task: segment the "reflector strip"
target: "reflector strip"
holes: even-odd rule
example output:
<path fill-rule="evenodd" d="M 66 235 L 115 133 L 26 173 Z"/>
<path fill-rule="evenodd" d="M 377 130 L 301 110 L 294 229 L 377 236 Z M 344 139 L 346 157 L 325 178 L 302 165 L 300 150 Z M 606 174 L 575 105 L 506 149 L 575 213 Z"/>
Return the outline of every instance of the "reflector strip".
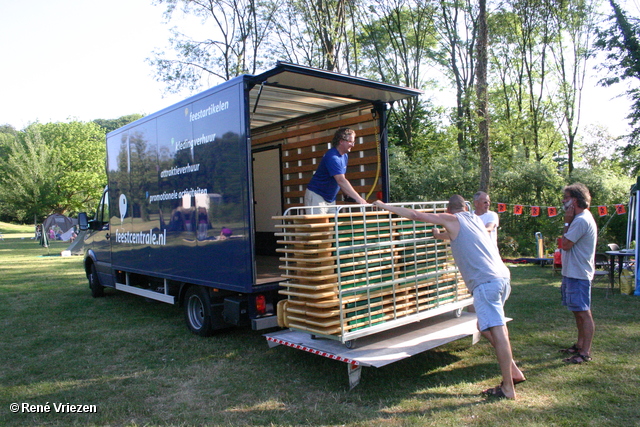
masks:
<path fill-rule="evenodd" d="M 343 362 L 356 366 L 361 364 L 356 360 L 351 359 L 339 356 L 326 352 L 318 350 L 308 347 L 286 341 L 279 339 L 273 337 L 267 336 L 267 340 L 276 343 L 276 344 L 288 346 L 296 349 L 305 351 L 313 354 L 318 355 Z"/>

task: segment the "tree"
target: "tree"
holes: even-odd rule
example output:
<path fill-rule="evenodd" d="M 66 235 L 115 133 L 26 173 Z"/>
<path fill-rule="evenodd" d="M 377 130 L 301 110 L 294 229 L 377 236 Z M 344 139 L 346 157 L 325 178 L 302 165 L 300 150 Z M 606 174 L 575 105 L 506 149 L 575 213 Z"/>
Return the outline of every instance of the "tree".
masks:
<path fill-rule="evenodd" d="M 347 43 L 348 1 L 344 0 L 300 0 L 294 3 L 298 5 L 298 9 L 301 13 L 308 29 L 307 36 L 314 38 L 319 49 L 319 53 L 318 57 L 320 61 L 318 67 L 326 70 L 340 72 L 344 69 L 341 65 L 343 62 L 343 50 Z"/>
<path fill-rule="evenodd" d="M 361 46 L 362 70 L 368 77 L 397 85 L 424 89 L 427 85 L 424 74 L 428 61 L 436 55 L 437 40 L 433 21 L 436 10 L 429 2 L 406 0 L 375 0 L 370 5 L 367 13 L 362 13 L 360 35 L 358 39 Z M 425 104 L 421 105 L 419 99 L 413 98 L 394 105 L 394 123 L 400 131 L 402 144 L 407 148 L 410 155 L 418 149 L 419 143 L 415 140 L 419 135 L 420 121 L 428 115 L 423 111 Z"/>
<path fill-rule="evenodd" d="M 556 30 L 554 37 L 554 42 L 550 44 L 555 62 L 559 92 L 559 107 L 562 116 L 563 130 L 567 149 L 568 163 L 568 171 L 570 175 L 574 168 L 574 150 L 580 122 L 581 97 L 586 74 L 587 62 L 591 55 L 591 36 L 594 29 L 593 17 L 594 1 L 576 0 L 552 9 Z"/>
<path fill-rule="evenodd" d="M 640 19 L 636 18 L 632 19 L 628 17 L 626 12 L 613 0 L 608 0 L 614 14 L 609 20 L 613 23 L 607 28 L 599 29 L 596 47 L 607 52 L 606 62 L 602 65 L 614 75 L 601 79 L 601 84 L 608 86 L 630 78 L 636 84 L 626 92 L 632 101 L 632 110 L 628 116 L 632 129 L 629 139 L 628 152 L 636 151 L 640 143 L 640 88 L 637 84 L 640 79 L 640 40 L 638 36 L 640 32 Z"/>
<path fill-rule="evenodd" d="M 54 212 L 62 213 L 75 212 L 92 207 L 97 201 L 106 182 L 104 163 L 105 155 L 104 132 L 96 123 L 69 122 L 65 123 L 32 124 L 23 131 L 17 133 L 6 148 L 7 155 L 0 159 L 0 169 L 2 173 L 0 188 L 3 212 L 15 219 L 22 221 L 36 217 L 40 219 Z"/>
<path fill-rule="evenodd" d="M 52 210 L 61 213 L 69 211 L 75 212 L 93 206 L 99 198 L 106 183 L 106 175 L 104 162 L 106 149 L 104 130 L 92 122 L 86 123 L 74 121 L 67 123 L 60 123 L 34 124 L 29 127 L 40 134 L 46 143 L 59 157 L 59 163 L 64 173 L 57 181 L 54 192 L 56 202 Z"/>
<path fill-rule="evenodd" d="M 166 83 L 169 91 L 178 91 L 184 88 L 191 90 L 199 89 L 203 81 L 211 77 L 225 81 L 244 73 L 255 74 L 265 60 L 263 45 L 273 28 L 273 17 L 280 5 L 280 1 L 236 0 L 156 0 L 156 4 L 166 6 L 165 16 L 169 20 L 177 7 L 182 6 L 183 13 L 196 15 L 202 19 L 203 24 L 214 23 L 211 32 L 212 37 L 196 41 L 174 28 L 170 44 L 178 57 L 168 59 L 164 51 L 156 51 L 153 58 L 148 60 L 156 69 L 157 79 Z"/>
<path fill-rule="evenodd" d="M 549 92 L 549 80 L 550 76 L 549 61 L 550 44 L 557 29 L 551 20 L 551 13 L 553 5 L 545 0 L 523 0 L 502 3 L 499 11 L 490 17 L 490 33 L 492 50 L 491 59 L 491 75 L 494 80 L 491 98 L 494 115 L 494 133 L 498 135 L 498 140 L 502 140 L 500 150 L 515 159 L 519 156 L 539 162 L 550 157 L 560 149 L 558 129 L 554 114 L 557 108 Z"/>
<path fill-rule="evenodd" d="M 487 51 L 488 43 L 488 30 L 486 4 L 486 0 L 479 0 L 479 7 L 478 23 L 477 64 L 476 72 L 477 80 L 476 88 L 477 96 L 477 114 L 479 118 L 478 124 L 479 130 L 479 140 L 480 166 L 481 170 L 480 179 L 480 190 L 489 192 L 491 172 L 491 155 L 489 145 L 489 134 L 488 87 L 487 77 L 488 61 L 488 55 Z"/>
<path fill-rule="evenodd" d="M 582 138 L 578 147 L 581 155 L 584 166 L 593 169 L 605 167 L 611 164 L 616 152 L 616 142 L 614 137 L 609 133 L 607 129 L 599 125 L 590 125 L 586 127 L 584 137 Z"/>
<path fill-rule="evenodd" d="M 60 154 L 45 142 L 37 128 L 31 127 L 9 141 L 6 147 L 6 156 L 0 159 L 0 207 L 4 216 L 22 222 L 29 221 L 33 218 L 41 221 L 57 204 L 55 187 L 57 182 L 63 175 L 63 169 L 60 164 Z"/>
<path fill-rule="evenodd" d="M 524 112 L 529 118 L 527 125 L 529 134 L 525 146 L 527 158 L 531 149 L 535 156 L 535 160 L 539 162 L 545 157 L 545 151 L 542 146 L 541 131 L 549 111 L 550 105 L 546 102 L 545 93 L 546 80 L 548 76 L 547 59 L 550 37 L 552 29 L 548 24 L 551 20 L 551 14 L 550 5 L 544 0 L 526 0 L 521 3 L 516 3 L 516 10 L 522 25 L 519 53 L 522 59 L 524 67 L 524 80 L 528 104 Z"/>
<path fill-rule="evenodd" d="M 441 64 L 445 69 L 456 92 L 456 109 L 454 115 L 454 120 L 457 130 L 457 141 L 460 152 L 464 154 L 469 148 L 474 133 L 471 104 L 474 99 L 473 85 L 476 65 L 474 52 L 477 35 L 477 13 L 469 0 L 439 0 L 440 15 L 435 24 L 438 30 L 442 53 L 441 58 Z"/>
<path fill-rule="evenodd" d="M 13 126 L 9 125 L 2 125 L 0 128 L 0 159 L 4 159 L 8 154 L 8 147 L 10 143 L 16 136 L 17 132 Z"/>
<path fill-rule="evenodd" d="M 93 120 L 93 122 L 104 129 L 105 133 L 108 133 L 126 125 L 132 122 L 144 117 L 144 115 L 140 114 L 132 114 L 128 115 L 122 116 L 116 119 L 99 119 Z"/>

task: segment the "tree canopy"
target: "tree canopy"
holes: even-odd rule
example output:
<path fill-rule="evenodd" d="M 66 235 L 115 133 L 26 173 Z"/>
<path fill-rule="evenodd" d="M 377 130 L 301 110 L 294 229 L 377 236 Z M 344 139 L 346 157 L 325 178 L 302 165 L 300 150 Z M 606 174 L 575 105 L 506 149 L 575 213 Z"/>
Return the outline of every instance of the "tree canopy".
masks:
<path fill-rule="evenodd" d="M 204 3 L 187 0 L 159 0 L 170 15 L 178 6 L 214 24 L 222 33 L 212 32 L 206 40 L 196 41 L 181 33 L 171 40 L 174 50 L 172 60 L 162 51 L 153 58 L 158 78 L 168 83 L 168 88 L 197 87 L 212 77 L 224 79 L 265 68 L 265 64 L 278 59 L 426 90 L 425 99 L 394 104 L 389 125 L 392 196 L 393 201 L 438 200 L 451 193 L 469 195 L 493 182 L 491 199 L 535 205 L 554 205 L 563 185 L 581 178 L 593 186 L 594 202 L 606 203 L 623 200 L 640 162 L 638 145 L 629 145 L 624 151 L 608 152 L 598 148 L 603 141 L 612 142 L 605 129 L 585 128 L 580 119 L 585 76 L 594 66 L 594 29 L 601 28 L 600 48 L 610 52 L 609 67 L 617 75 L 610 83 L 634 76 L 637 26 L 610 1 L 613 12 L 609 30 L 598 11 L 599 3 L 593 0 L 558 2 L 550 0 L 514 0 L 475 3 L 463 0 L 281 0 L 270 2 L 212 0 Z M 454 95 L 456 107 L 448 111 L 438 108 L 430 95 L 443 88 Z M 539 221 L 530 219 L 517 223 L 522 245 L 537 231 L 551 230 L 553 221 L 547 221 L 548 230 L 535 230 Z M 242 12 L 251 16 L 244 27 L 237 24 Z M 223 30 L 219 16 L 229 17 Z M 605 186 L 612 191 L 605 193 L 598 189 Z M 512 236 L 511 248 L 519 244 Z"/>
<path fill-rule="evenodd" d="M 202 27 L 175 29 L 169 43 L 170 51 L 156 50 L 148 60 L 169 91 L 198 90 L 245 73 L 255 74 L 270 67 L 277 59 L 424 90 L 425 97 L 393 104 L 388 129 L 390 143 L 391 196 L 394 201 L 439 200 L 455 191 L 468 197 L 480 188 L 491 188 L 493 200 L 552 207 L 563 185 L 580 179 L 593 187 L 594 203 L 620 202 L 640 168 L 640 54 L 638 50 L 639 21 L 614 0 L 605 3 L 611 18 L 601 15 L 601 4 L 595 0 L 556 1 L 550 0 L 516 0 L 477 2 L 466 0 L 207 0 L 154 0 L 170 18 L 177 10 L 201 18 Z M 15 168 L 14 177 L 27 163 L 32 169 L 50 167 L 50 173 L 40 173 L 40 199 L 55 193 L 57 202 L 47 201 L 47 209 L 75 210 L 95 196 L 78 188 L 81 181 L 99 190 L 102 185 L 104 152 L 98 156 L 99 166 L 83 156 L 76 146 L 86 149 L 99 139 L 103 151 L 103 134 L 140 117 L 127 115 L 115 120 L 97 120 L 92 124 L 36 124 L 23 131 L 0 127 L 0 166 L 3 172 Z M 610 72 L 602 81 L 606 84 L 631 83 L 628 93 L 632 102 L 629 118 L 634 130 L 619 150 L 604 151 L 601 144 L 617 144 L 604 128 L 586 126 L 580 121 L 585 78 L 594 68 Z M 540 224 L 532 219 L 521 219 L 517 226 L 505 222 L 505 236 L 525 242 Z M 50 188 L 46 178 L 78 167 L 88 171 L 56 180 L 56 186 Z M 20 187 L 7 177 L 1 182 L 0 208 L 7 206 L 8 186 Z M 10 200 L 35 200 L 36 190 L 23 189 Z M 448 93 L 455 107 L 438 107 L 437 92 Z M 605 63 L 596 63 L 595 47 L 606 53 Z M 543 225 L 552 231 L 552 219 Z"/>
<path fill-rule="evenodd" d="M 609 86 L 625 81 L 630 83 L 627 93 L 632 102 L 632 107 L 627 117 L 632 129 L 631 133 L 628 137 L 628 144 L 623 151 L 623 155 L 627 158 L 630 168 L 634 174 L 640 173 L 640 36 L 640 17 L 631 17 L 626 13 L 615 0 L 608 0 L 613 11 L 606 25 L 598 31 L 597 47 L 606 53 L 606 60 L 601 66 L 609 71 L 608 75 L 601 80 L 602 85 Z"/>
<path fill-rule="evenodd" d="M 97 120 L 93 122 L 80 122 L 34 123 L 19 132 L 10 126 L 0 126 L 0 214 L 3 219 L 24 222 L 39 221 L 51 213 L 74 214 L 80 211 L 93 209 L 106 184 L 105 161 L 106 154 L 105 139 L 105 132 L 115 129 L 141 117 L 141 115 L 131 115 L 109 120 Z"/>

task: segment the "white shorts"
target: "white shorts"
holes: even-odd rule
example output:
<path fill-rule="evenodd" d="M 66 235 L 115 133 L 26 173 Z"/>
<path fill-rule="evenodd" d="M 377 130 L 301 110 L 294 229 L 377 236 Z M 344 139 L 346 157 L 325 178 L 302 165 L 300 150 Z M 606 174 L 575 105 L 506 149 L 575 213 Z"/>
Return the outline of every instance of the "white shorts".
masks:
<path fill-rule="evenodd" d="M 311 206 L 315 207 L 311 209 L 307 209 L 307 214 L 323 214 L 332 213 L 336 211 L 330 207 L 335 206 L 335 202 L 327 202 L 323 197 L 312 191 L 308 189 L 306 189 L 304 197 L 304 206 Z"/>
<path fill-rule="evenodd" d="M 473 304 L 477 314 L 479 330 L 483 331 L 495 326 L 501 326 L 506 325 L 506 321 L 504 311 L 504 305 L 510 294 L 511 289 L 510 284 L 510 280 L 506 278 L 498 278 L 479 285 L 473 290 L 474 304 Z"/>

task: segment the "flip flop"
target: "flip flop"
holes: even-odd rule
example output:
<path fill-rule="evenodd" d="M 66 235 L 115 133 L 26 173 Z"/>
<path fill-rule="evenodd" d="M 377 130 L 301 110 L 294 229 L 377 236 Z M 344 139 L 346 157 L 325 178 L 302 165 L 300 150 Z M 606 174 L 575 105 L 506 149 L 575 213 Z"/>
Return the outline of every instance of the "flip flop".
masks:
<path fill-rule="evenodd" d="M 482 395 L 488 396 L 492 396 L 500 398 L 505 398 L 507 397 L 502 390 L 503 382 L 503 381 L 497 386 L 492 388 L 486 389 L 481 392 Z M 526 377 L 521 379 L 513 380 L 514 387 L 518 384 L 522 383 L 526 381 Z"/>
<path fill-rule="evenodd" d="M 564 349 L 559 350 L 559 352 L 567 354 L 577 354 L 581 351 L 580 350 L 577 346 L 577 344 L 573 344 L 571 347 Z"/>
<path fill-rule="evenodd" d="M 513 383 L 514 387 L 518 384 L 522 383 L 526 381 L 526 378 L 522 378 L 524 379 L 513 380 Z M 503 381 L 502 381 L 499 386 L 500 387 L 504 386 L 503 385 Z M 488 390 L 492 390 L 493 389 L 489 389 L 485 390 L 484 389 L 483 393 Z"/>
<path fill-rule="evenodd" d="M 495 387 L 484 390 L 481 393 L 482 395 L 499 399 L 508 398 L 504 393 L 501 385 Z"/>
<path fill-rule="evenodd" d="M 589 355 L 585 355 L 578 353 L 570 357 L 562 360 L 564 361 L 562 362 L 573 364 L 579 364 L 586 363 L 592 361 L 592 359 Z"/>
<path fill-rule="evenodd" d="M 521 378 L 523 379 L 513 380 L 513 382 L 514 386 L 518 384 L 522 383 L 526 381 L 526 378 Z"/>

